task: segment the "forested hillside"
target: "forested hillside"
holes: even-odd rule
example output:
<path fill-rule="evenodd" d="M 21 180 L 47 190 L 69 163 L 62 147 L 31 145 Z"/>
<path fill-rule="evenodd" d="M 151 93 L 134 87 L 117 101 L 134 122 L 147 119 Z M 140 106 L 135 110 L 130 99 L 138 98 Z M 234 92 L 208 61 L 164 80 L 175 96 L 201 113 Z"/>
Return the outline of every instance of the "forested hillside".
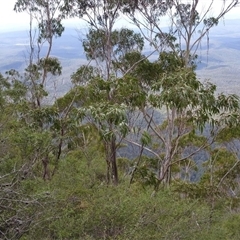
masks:
<path fill-rule="evenodd" d="M 198 0 L 187 1 L 171 0 L 164 1 L 128 0 L 17 0 L 13 7 L 16 12 L 27 11 L 30 16 L 29 43 L 24 70 L 19 72 L 6 61 L 9 71 L 0 73 L 0 144 L 1 148 L 0 165 L 0 239 L 154 239 L 239 239 L 240 178 L 240 130 L 239 126 L 240 108 L 238 95 L 219 93 L 211 80 L 200 81 L 196 74 L 199 62 L 197 52 L 203 40 L 211 41 L 208 34 L 230 10 L 238 5 L 238 0 L 223 1 L 219 11 L 212 11 L 217 1 L 209 1 L 201 11 Z M 52 53 L 56 38 L 60 39 L 64 31 L 63 20 L 74 17 L 85 20 L 89 27 L 86 36 L 82 41 L 82 48 L 88 62 L 82 65 L 68 76 L 72 88 L 63 96 L 54 95 L 54 101 L 49 104 L 49 83 L 56 87 L 61 84 L 61 77 L 64 73 L 61 60 Z M 124 15 L 137 28 L 136 32 L 130 28 L 116 28 L 116 22 Z M 161 28 L 161 20 L 169 19 L 169 29 Z M 148 46 L 148 52 L 144 51 L 144 46 Z"/>

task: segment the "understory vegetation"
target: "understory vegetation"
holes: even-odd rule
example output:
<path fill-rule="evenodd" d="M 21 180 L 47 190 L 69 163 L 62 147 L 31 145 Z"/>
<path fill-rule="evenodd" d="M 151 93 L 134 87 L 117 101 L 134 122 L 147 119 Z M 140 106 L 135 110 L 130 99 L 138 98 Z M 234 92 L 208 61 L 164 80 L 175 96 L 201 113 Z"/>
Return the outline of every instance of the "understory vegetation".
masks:
<path fill-rule="evenodd" d="M 121 239 L 125 240 L 156 239 L 239 239 L 240 201 L 240 130 L 239 126 L 240 114 L 239 96 L 231 94 L 217 93 L 216 86 L 209 81 L 203 81 L 196 76 L 197 50 L 205 37 L 209 40 L 209 32 L 227 12 L 237 5 L 238 1 L 224 1 L 220 12 L 210 16 L 215 1 L 211 1 L 205 11 L 200 14 L 197 0 L 187 3 L 175 0 L 161 1 L 130 1 L 32 0 L 17 0 L 14 7 L 16 12 L 27 11 L 30 16 L 30 43 L 28 63 L 23 73 L 12 69 L 0 75 L 0 239 L 65 239 Z M 60 37 L 64 30 L 63 19 L 77 17 L 89 23 L 89 30 L 82 43 L 89 64 L 80 66 L 69 78 L 73 87 L 64 95 L 49 103 L 47 82 L 61 78 L 62 69 L 60 60 L 51 54 L 55 38 Z M 123 14 L 127 17 L 138 30 L 114 27 Z M 168 16 L 171 24 L 167 33 L 161 27 L 161 18 Z M 157 53 L 159 57 L 155 60 L 150 59 L 151 53 Z"/>

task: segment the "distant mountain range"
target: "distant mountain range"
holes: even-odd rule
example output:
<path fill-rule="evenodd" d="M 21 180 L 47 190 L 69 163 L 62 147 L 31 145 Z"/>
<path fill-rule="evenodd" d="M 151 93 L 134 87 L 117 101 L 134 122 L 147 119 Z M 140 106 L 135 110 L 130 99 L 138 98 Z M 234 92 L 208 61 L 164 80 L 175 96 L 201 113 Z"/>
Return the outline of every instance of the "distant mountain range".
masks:
<path fill-rule="evenodd" d="M 240 19 L 236 19 L 234 20 L 225 20 L 225 23 L 221 22 L 218 26 L 212 29 L 209 34 L 209 43 L 206 39 L 204 39 L 198 52 L 199 57 L 198 62 L 197 74 L 202 80 L 209 79 L 218 86 L 218 91 L 240 94 Z M 87 32 L 87 29 L 76 30 L 72 28 L 67 28 L 61 37 L 54 40 L 53 50 L 51 55 L 59 58 L 63 66 L 63 75 L 60 79 L 61 83 L 57 90 L 60 94 L 66 92 L 70 86 L 69 76 L 81 65 L 86 62 L 86 60 L 81 41 Z M 3 73 L 8 70 L 13 69 L 21 71 L 26 67 L 28 56 L 28 31 L 16 31 L 14 32 L 10 32 L 0 33 L 0 72 Z M 54 83 L 49 87 L 55 89 L 58 84 Z"/>

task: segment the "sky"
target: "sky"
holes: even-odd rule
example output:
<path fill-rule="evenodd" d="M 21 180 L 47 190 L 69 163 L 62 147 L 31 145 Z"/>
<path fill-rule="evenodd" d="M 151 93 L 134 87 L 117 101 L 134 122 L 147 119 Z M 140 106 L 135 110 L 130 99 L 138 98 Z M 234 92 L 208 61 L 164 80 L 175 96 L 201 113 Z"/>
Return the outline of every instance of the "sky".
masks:
<path fill-rule="evenodd" d="M 24 12 L 20 13 L 17 13 L 13 10 L 14 6 L 14 5 L 17 0 L 0 0 L 0 32 L 6 32 L 20 30 L 28 30 L 29 26 L 29 16 L 28 14 Z M 71 24 L 77 24 L 76 20 L 73 20 L 71 19 L 66 21 L 66 24 L 70 25 Z"/>
<path fill-rule="evenodd" d="M 20 30 L 27 30 L 29 25 L 29 15 L 26 13 L 17 13 L 13 11 L 15 0 L 0 0 L 0 32 L 4 32 Z M 240 7 L 237 7 L 233 9 L 224 17 L 227 19 L 240 19 Z M 79 20 L 78 20 L 70 19 L 72 20 L 67 20 L 64 25 L 70 26 L 77 27 L 80 25 Z M 214 9 L 219 9 L 223 0 L 214 0 L 216 1 L 216 3 L 213 10 L 214 12 Z M 210 2 L 210 0 L 199 0 L 201 4 L 203 9 L 207 2 Z M 121 25 L 121 22 L 117 23 Z M 188 1 L 190 0 L 185 0 Z"/>

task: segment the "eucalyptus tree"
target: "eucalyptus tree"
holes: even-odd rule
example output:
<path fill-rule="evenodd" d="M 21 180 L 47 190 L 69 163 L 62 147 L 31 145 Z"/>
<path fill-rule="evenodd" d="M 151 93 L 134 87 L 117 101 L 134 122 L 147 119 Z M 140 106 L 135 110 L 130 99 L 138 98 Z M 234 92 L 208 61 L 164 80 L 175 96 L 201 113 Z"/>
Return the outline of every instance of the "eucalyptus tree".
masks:
<path fill-rule="evenodd" d="M 95 92 L 89 92 L 89 94 L 94 94 L 91 103 L 86 103 L 88 106 L 88 116 L 92 115 L 92 120 L 94 120 L 96 125 L 103 140 L 105 149 L 107 166 L 108 166 L 107 176 L 108 182 L 112 179 L 114 184 L 118 183 L 117 165 L 116 162 L 117 147 L 122 138 L 117 133 L 122 132 L 117 130 L 124 121 L 121 120 L 124 106 L 115 99 L 115 93 L 117 86 L 118 79 L 122 72 L 121 66 L 121 62 L 125 54 L 136 51 L 142 51 L 144 42 L 140 34 L 134 33 L 134 31 L 124 28 L 117 30 L 115 24 L 120 15 L 121 1 L 100 1 L 94 0 L 92 1 L 69 1 L 69 10 L 73 16 L 77 16 L 86 21 L 89 26 L 89 30 L 83 42 L 84 50 L 87 58 L 90 62 L 94 62 L 92 66 L 81 66 L 73 76 L 73 80 L 81 85 L 80 81 L 85 84 L 86 89 L 94 87 Z M 105 95 L 99 99 L 104 90 Z M 86 73 L 89 78 L 87 83 L 86 79 Z M 103 89 L 98 92 L 97 89 Z"/>
<path fill-rule="evenodd" d="M 165 183 L 169 184 L 172 178 L 171 174 L 171 170 L 173 166 L 190 159 L 197 153 L 204 149 L 207 149 L 216 139 L 218 133 L 231 124 L 236 125 L 239 120 L 239 106 L 238 97 L 234 95 L 226 95 L 222 94 L 216 95 L 216 86 L 209 82 L 201 83 L 194 72 L 192 68 L 186 68 L 184 59 L 172 52 L 161 52 L 159 60 L 152 62 L 146 59 L 140 63 L 133 72 L 129 73 L 128 78 L 134 78 L 138 79 L 137 83 L 139 94 L 135 93 L 135 102 L 138 106 L 146 123 L 144 128 L 140 128 L 142 136 L 139 142 L 126 138 L 127 141 L 135 145 L 148 152 L 152 157 L 156 159 L 155 171 L 156 183 L 157 187 L 160 183 Z M 159 112 L 164 112 L 165 118 L 163 122 L 156 121 L 156 117 Z M 209 132 L 201 135 L 206 126 L 208 126 Z M 131 81 L 127 82 L 128 88 L 135 82 Z M 139 162 L 134 168 L 137 170 Z M 139 160 L 142 160 L 140 155 Z"/>
<path fill-rule="evenodd" d="M 54 138 L 51 141 L 49 140 L 47 145 L 42 144 L 42 148 L 36 148 L 36 155 L 42 163 L 43 167 L 43 179 L 49 179 L 51 175 L 49 170 L 50 156 L 54 153 L 57 163 L 62 152 L 63 145 L 62 140 L 64 133 L 63 127 L 67 114 L 58 113 L 58 108 L 51 106 L 46 98 L 48 95 L 47 85 L 51 78 L 60 76 L 62 72 L 62 67 L 60 61 L 55 57 L 51 56 L 51 54 L 54 42 L 54 38 L 60 37 L 65 29 L 61 21 L 67 17 L 65 10 L 64 9 L 68 7 L 68 1 L 62 0 L 17 0 L 13 9 L 17 12 L 27 12 L 29 15 L 29 54 L 28 65 L 25 70 L 22 79 L 28 90 L 27 99 L 29 101 L 30 105 L 27 112 L 25 111 L 22 115 L 29 127 L 29 130 L 34 128 L 35 132 L 43 135 L 46 133 Z M 42 155 L 42 151 L 46 154 Z"/>
<path fill-rule="evenodd" d="M 17 0 L 13 9 L 17 12 L 27 12 L 29 15 L 29 42 L 30 46 L 29 53 L 29 63 L 25 71 L 25 80 L 27 81 L 31 95 L 31 99 L 34 106 L 40 107 L 42 99 L 47 95 L 46 87 L 46 83 L 49 75 L 57 76 L 61 75 L 61 65 L 58 59 L 54 57 L 51 57 L 51 52 L 53 45 L 53 41 L 54 37 L 60 37 L 65 29 L 62 24 L 62 20 L 66 17 L 61 10 L 66 6 L 66 2 L 62 0 L 52 0 L 48 1 L 44 0 Z"/>
<path fill-rule="evenodd" d="M 94 68 L 82 67 L 75 73 L 72 76 L 73 81 L 78 83 L 69 93 L 71 103 L 77 110 L 79 117 L 84 120 L 83 123 L 89 123 L 97 129 L 101 142 L 99 145 L 99 149 L 104 149 L 107 166 L 106 177 L 107 183 L 118 184 L 117 151 L 123 138 L 128 132 L 128 125 L 127 112 L 128 110 L 127 105 L 129 89 L 124 81 L 125 79 L 113 77 L 107 81 L 99 75 L 99 73 L 94 71 Z M 82 75 L 82 71 L 86 72 L 86 69 L 88 69 L 87 73 L 89 73 L 91 78 L 87 80 L 87 84 L 84 84 L 84 79 Z M 133 95 L 135 90 L 132 89 Z M 133 105 L 133 98 L 132 103 Z"/>
<path fill-rule="evenodd" d="M 235 0 L 223 1 L 220 10 L 213 9 L 220 2 L 212 0 L 208 2 L 201 8 L 201 4 L 199 0 L 185 1 L 176 0 L 160 1 L 124 1 L 122 7 L 123 13 L 128 15 L 129 19 L 136 25 L 148 44 L 160 56 L 157 62 L 152 63 L 148 60 L 142 61 L 143 57 L 137 56 L 142 62 L 136 68 L 138 72 L 134 71 L 132 74 L 141 81 L 143 81 L 142 87 L 148 99 L 145 104 L 145 108 L 141 108 L 148 127 L 147 130 L 151 130 L 151 138 L 148 131 L 143 134 L 142 143 L 137 145 L 143 148 L 151 140 L 155 138 L 154 143 L 159 142 L 164 152 L 162 156 L 153 151 L 148 149 L 158 160 L 158 182 L 164 181 L 168 182 L 169 180 L 167 176 L 174 161 L 174 156 L 182 160 L 186 159 L 186 156 L 182 157 L 177 154 L 179 150 L 181 139 L 186 137 L 191 131 L 195 131 L 199 126 L 202 131 L 206 123 L 210 122 L 214 123 L 214 117 L 226 109 L 233 113 L 238 111 L 238 102 L 236 96 L 227 96 L 221 95 L 214 98 L 215 86 L 210 84 L 201 84 L 193 71 L 196 65 L 195 62 L 197 55 L 197 51 L 203 38 L 208 36 L 210 29 L 216 25 L 230 10 L 238 5 L 239 1 Z M 161 128 L 154 120 L 154 117 L 146 109 L 150 107 L 155 110 L 160 109 L 166 112 L 166 120 Z M 162 22 L 168 22 L 169 28 L 167 32 L 163 26 Z M 205 147 L 202 145 L 199 150 L 206 147 L 210 142 L 205 140 Z M 196 111 L 195 117 L 187 115 Z"/>

